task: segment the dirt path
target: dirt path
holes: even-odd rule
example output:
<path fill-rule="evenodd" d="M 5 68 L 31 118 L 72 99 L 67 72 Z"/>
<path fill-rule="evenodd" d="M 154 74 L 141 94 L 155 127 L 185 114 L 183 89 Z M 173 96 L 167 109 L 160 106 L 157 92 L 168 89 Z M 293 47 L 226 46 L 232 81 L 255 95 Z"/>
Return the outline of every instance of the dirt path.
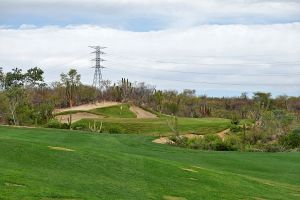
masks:
<path fill-rule="evenodd" d="M 130 111 L 131 111 L 136 114 L 137 118 L 157 118 L 157 116 L 156 115 L 141 108 L 136 106 L 130 106 Z"/>
<path fill-rule="evenodd" d="M 116 102 L 103 102 L 99 103 L 91 104 L 86 104 L 78 106 L 77 106 L 70 108 L 56 109 L 52 112 L 55 114 L 67 111 L 82 110 L 89 110 L 99 108 L 107 107 L 112 106 L 119 105 L 122 103 Z"/>
<path fill-rule="evenodd" d="M 103 118 L 103 116 L 93 114 L 89 113 L 81 112 L 80 113 L 72 114 L 72 123 L 73 123 L 82 119 L 96 119 Z M 59 115 L 55 117 L 56 119 L 62 123 L 68 123 L 68 118 L 69 120 L 70 115 Z"/>

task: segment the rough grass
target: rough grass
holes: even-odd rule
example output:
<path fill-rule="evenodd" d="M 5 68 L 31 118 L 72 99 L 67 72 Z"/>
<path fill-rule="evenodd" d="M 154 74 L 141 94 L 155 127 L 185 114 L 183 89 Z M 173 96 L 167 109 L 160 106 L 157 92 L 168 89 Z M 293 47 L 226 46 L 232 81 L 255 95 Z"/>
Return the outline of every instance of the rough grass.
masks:
<path fill-rule="evenodd" d="M 162 118 L 152 119 L 140 119 L 132 118 L 134 119 L 126 118 L 128 119 L 120 118 L 108 118 L 97 120 L 99 126 L 101 120 L 103 124 L 103 132 L 107 132 L 107 130 L 113 129 L 117 129 L 121 131 L 121 133 L 132 134 L 157 135 L 171 135 L 172 131 L 167 124 L 167 116 Z M 206 118 L 199 119 L 187 118 L 178 118 L 178 124 L 179 130 L 181 134 L 190 133 L 201 134 L 205 134 L 216 133 L 222 131 L 230 126 L 230 121 L 226 119 Z M 88 127 L 89 123 L 93 123 L 94 120 L 88 119 L 83 119 L 73 124 L 73 127 Z"/>
<path fill-rule="evenodd" d="M 186 199 L 190 200 L 207 199 L 285 199 L 294 200 L 299 199 L 300 193 L 300 153 L 251 153 L 229 152 L 203 152 L 155 144 L 150 141 L 154 138 L 140 135 L 96 135 L 73 131 L 38 129 L 23 129 L 0 127 L 0 200 L 7 200 L 74 199 L 94 200 L 103 199 L 107 200 L 112 199 Z M 62 147 L 75 150 L 72 152 L 50 150 L 48 146 Z"/>

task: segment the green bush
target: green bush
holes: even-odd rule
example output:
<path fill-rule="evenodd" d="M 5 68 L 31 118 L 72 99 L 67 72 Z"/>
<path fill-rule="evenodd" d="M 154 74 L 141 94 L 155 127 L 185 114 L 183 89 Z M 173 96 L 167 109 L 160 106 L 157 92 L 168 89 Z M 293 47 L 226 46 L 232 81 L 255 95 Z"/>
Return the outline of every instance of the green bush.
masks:
<path fill-rule="evenodd" d="M 68 123 L 62 123 L 60 127 L 62 129 L 70 129 L 70 127 Z"/>
<path fill-rule="evenodd" d="M 224 142 L 226 145 L 228 150 L 233 151 L 239 150 L 241 147 L 241 140 L 238 136 L 234 135 L 229 135 L 231 136 L 226 137 L 224 141 Z"/>
<path fill-rule="evenodd" d="M 290 133 L 284 136 L 279 140 L 280 144 L 281 144 L 286 148 L 287 148 L 291 149 L 300 147 L 300 128 L 296 128 L 298 129 L 295 129 Z"/>
<path fill-rule="evenodd" d="M 238 126 L 240 125 L 231 124 L 230 129 L 231 132 L 236 133 L 241 132 L 242 131 L 242 127 Z"/>
<path fill-rule="evenodd" d="M 188 145 L 189 139 L 187 137 L 181 136 L 171 136 L 169 139 L 174 142 L 174 143 L 176 146 L 185 147 L 189 147 L 189 143 Z"/>
<path fill-rule="evenodd" d="M 55 128 L 60 129 L 61 127 L 61 123 L 56 119 L 53 119 L 49 120 L 49 122 L 44 126 L 47 128 Z"/>
<path fill-rule="evenodd" d="M 186 146 L 193 149 L 212 150 L 217 151 L 231 151 L 238 150 L 239 143 L 237 138 L 235 136 L 235 139 L 231 138 L 227 139 L 228 140 L 222 141 L 222 140 L 219 136 L 215 135 L 206 135 L 202 138 L 198 138 L 188 139 L 186 138 L 187 141 L 183 140 L 184 139 L 178 140 L 171 140 L 173 141 L 177 144 L 176 145 L 184 147 L 185 146 Z"/>
<path fill-rule="evenodd" d="M 89 130 L 89 127 L 87 123 L 85 122 L 77 121 L 79 122 L 76 122 L 72 124 L 72 129 L 77 130 Z"/>
<path fill-rule="evenodd" d="M 119 134 L 123 133 L 122 129 L 118 127 L 111 127 L 108 129 L 108 133 L 113 134 Z"/>

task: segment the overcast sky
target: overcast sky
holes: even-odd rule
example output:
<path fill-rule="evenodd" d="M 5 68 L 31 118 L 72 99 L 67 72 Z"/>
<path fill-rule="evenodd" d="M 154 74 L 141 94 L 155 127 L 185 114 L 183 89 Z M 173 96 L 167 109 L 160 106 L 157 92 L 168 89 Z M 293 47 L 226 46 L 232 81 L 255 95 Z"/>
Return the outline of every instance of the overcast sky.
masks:
<path fill-rule="evenodd" d="M 181 90 L 185 88 L 196 89 L 199 94 L 206 94 L 210 96 L 235 96 L 243 92 L 265 91 L 272 92 L 274 96 L 283 94 L 300 96 L 300 0 L 150 0 L 62 0 L 0 0 L 0 64 L 6 71 L 16 67 L 27 69 L 31 67 L 40 66 L 45 72 L 45 77 L 47 82 L 58 80 L 60 72 L 67 72 L 69 68 L 77 68 L 82 75 L 82 81 L 87 84 L 92 84 L 93 75 L 92 62 L 93 55 L 88 45 L 100 45 L 108 47 L 106 50 L 103 77 L 115 81 L 125 77 L 133 81 L 142 81 L 154 85 L 159 89 L 174 89 Z"/>

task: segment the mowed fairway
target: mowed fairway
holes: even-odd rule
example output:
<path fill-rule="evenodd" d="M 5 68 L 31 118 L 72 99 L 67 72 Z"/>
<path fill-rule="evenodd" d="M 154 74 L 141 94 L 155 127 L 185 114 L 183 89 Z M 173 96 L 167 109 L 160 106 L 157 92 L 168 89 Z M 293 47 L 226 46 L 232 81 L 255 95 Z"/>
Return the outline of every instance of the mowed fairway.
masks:
<path fill-rule="evenodd" d="M 24 129 L 0 127 L 0 199 L 27 200 L 41 199 L 46 200 L 76 200 L 83 199 L 87 200 L 100 199 L 163 199 L 167 200 L 232 199 L 300 199 L 300 153 L 251 153 L 229 152 L 207 152 L 177 148 L 172 146 L 162 145 L 152 143 L 153 137 L 138 135 L 111 135 L 105 134 L 95 135 L 83 132 L 43 129 Z"/>

